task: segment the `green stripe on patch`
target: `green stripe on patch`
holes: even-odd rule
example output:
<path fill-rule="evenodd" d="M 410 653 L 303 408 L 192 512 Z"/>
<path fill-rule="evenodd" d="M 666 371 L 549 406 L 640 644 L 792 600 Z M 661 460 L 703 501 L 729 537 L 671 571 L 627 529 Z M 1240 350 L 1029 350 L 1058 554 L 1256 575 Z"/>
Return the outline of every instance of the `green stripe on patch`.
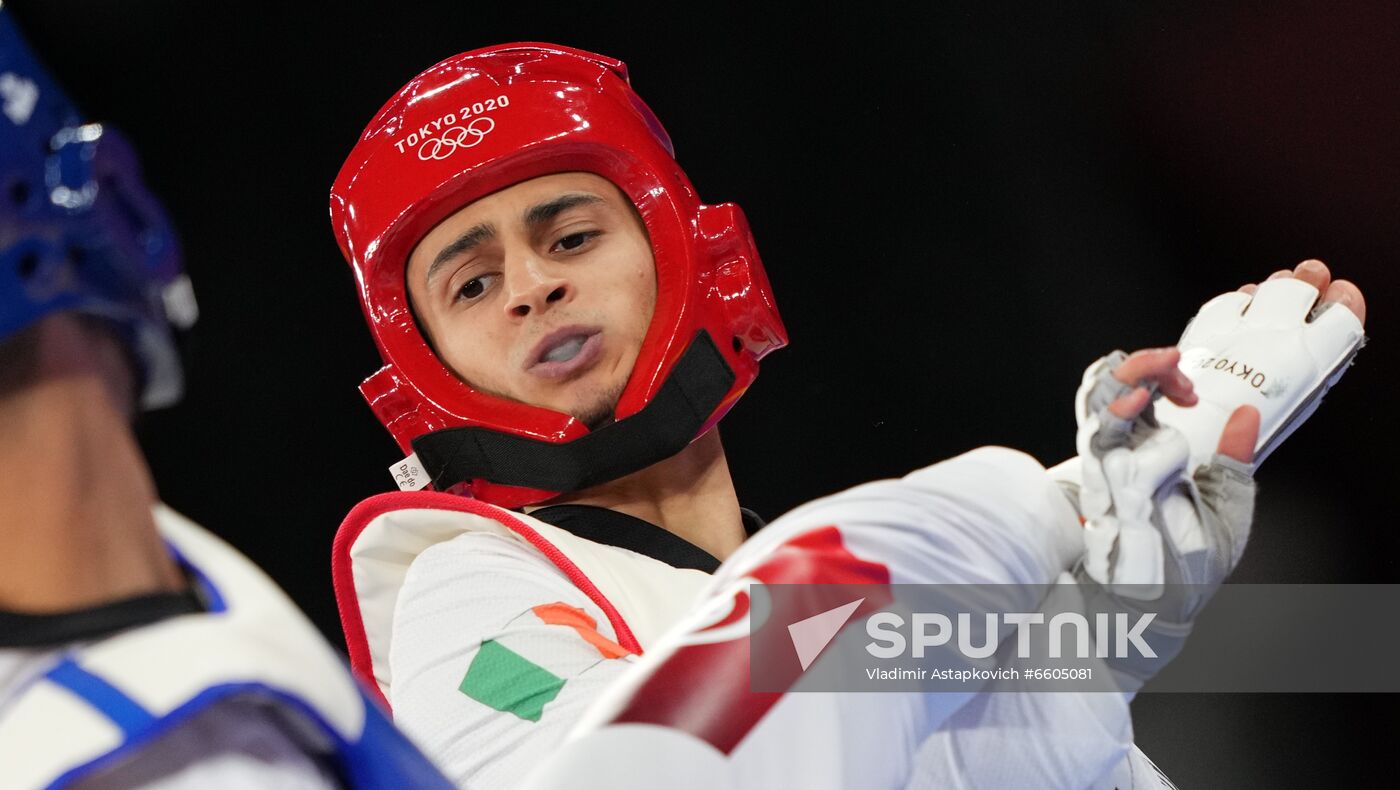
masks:
<path fill-rule="evenodd" d="M 554 699 L 565 684 L 564 680 L 516 653 L 495 640 L 488 640 L 482 643 L 458 689 L 467 696 L 498 711 L 513 713 L 520 718 L 531 721 L 539 721 L 544 706 Z"/>

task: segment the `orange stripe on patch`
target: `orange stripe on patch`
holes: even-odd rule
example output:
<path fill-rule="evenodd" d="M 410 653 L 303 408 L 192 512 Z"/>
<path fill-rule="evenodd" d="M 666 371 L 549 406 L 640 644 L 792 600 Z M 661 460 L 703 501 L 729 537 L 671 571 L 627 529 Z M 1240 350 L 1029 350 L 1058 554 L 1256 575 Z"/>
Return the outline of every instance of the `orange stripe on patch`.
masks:
<path fill-rule="evenodd" d="M 542 621 L 547 624 L 564 626 L 573 628 L 579 636 L 595 648 L 605 659 L 615 659 L 631 654 L 628 650 L 603 636 L 596 628 L 597 622 L 582 609 L 560 602 L 554 602 L 533 607 L 531 611 Z"/>

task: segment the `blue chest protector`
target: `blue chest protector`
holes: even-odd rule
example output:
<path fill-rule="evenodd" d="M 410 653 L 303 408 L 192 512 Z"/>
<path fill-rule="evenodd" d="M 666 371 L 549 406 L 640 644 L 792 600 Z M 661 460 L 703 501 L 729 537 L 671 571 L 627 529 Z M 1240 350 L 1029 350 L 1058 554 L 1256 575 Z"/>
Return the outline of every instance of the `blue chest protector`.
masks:
<path fill-rule="evenodd" d="M 161 507 L 155 513 L 164 538 L 199 585 L 208 605 L 206 612 L 175 617 L 70 650 L 5 704 L 0 720 L 0 767 L 6 788 L 64 788 L 132 756 L 196 716 L 230 700 L 249 701 L 274 708 L 306 753 L 330 768 L 348 788 L 448 788 L 452 786 L 367 697 L 350 676 L 341 659 L 275 585 L 246 559 L 171 510 Z"/>

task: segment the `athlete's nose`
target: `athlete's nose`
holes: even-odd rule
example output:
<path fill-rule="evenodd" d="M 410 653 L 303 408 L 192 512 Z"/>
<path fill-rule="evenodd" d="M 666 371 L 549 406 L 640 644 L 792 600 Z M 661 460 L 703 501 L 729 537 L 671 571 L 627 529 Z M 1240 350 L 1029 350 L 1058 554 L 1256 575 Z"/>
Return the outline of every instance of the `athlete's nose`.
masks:
<path fill-rule="evenodd" d="M 557 303 L 565 302 L 572 298 L 574 286 L 567 278 L 545 266 L 531 256 L 518 261 L 516 266 L 508 266 L 505 274 L 507 293 L 505 308 L 508 314 L 515 317 L 524 317 L 533 312 L 540 312 Z"/>

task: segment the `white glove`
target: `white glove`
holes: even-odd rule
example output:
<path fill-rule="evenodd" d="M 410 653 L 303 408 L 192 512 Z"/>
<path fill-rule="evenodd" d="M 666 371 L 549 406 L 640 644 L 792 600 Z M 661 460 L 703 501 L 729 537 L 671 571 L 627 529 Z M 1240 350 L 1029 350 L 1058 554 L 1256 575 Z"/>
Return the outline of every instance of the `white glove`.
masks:
<path fill-rule="evenodd" d="M 1238 562 L 1248 537 L 1253 508 L 1254 486 L 1249 465 L 1216 454 L 1190 478 L 1185 473 L 1189 449 L 1183 433 L 1155 421 L 1151 403 L 1134 419 L 1120 419 L 1107 410 L 1110 403 L 1134 390 L 1111 375 L 1127 356 L 1120 351 L 1099 360 L 1087 369 L 1076 397 L 1077 447 L 1082 468 L 1079 502 L 1084 524 L 1085 553 L 1083 572 L 1116 597 L 1157 601 L 1166 585 L 1193 585 L 1181 601 L 1169 603 L 1163 613 L 1178 622 L 1189 620 Z"/>
<path fill-rule="evenodd" d="M 1131 694 L 1179 653 L 1198 613 L 1239 561 L 1249 534 L 1255 490 L 1249 465 L 1223 455 L 1215 455 L 1190 478 L 1184 473 L 1189 454 L 1186 439 L 1177 429 L 1157 424 L 1150 401 L 1134 419 L 1117 418 L 1107 406 L 1135 389 L 1111 375 L 1126 357 L 1120 350 L 1088 367 L 1076 398 L 1077 444 L 1083 478 L 1078 493 L 1084 525 L 1085 556 L 1075 575 L 1084 594 L 1086 613 L 1150 611 L 1155 615 L 1142 635 L 1156 655 L 1127 654 L 1106 659 L 1121 690 Z"/>
<path fill-rule="evenodd" d="M 1261 424 L 1254 462 L 1256 466 L 1315 411 L 1326 391 L 1340 378 L 1366 340 L 1357 315 L 1341 304 L 1331 303 L 1310 314 L 1319 292 L 1311 284 L 1297 278 L 1282 278 L 1261 283 L 1254 294 L 1231 292 L 1207 301 L 1187 327 L 1178 344 L 1183 354 L 1178 366 L 1193 383 L 1201 402 L 1187 409 L 1164 401 L 1157 405 L 1156 418 L 1187 435 L 1193 467 L 1209 461 L 1227 419 L 1239 405 L 1254 405 L 1260 412 Z"/>

